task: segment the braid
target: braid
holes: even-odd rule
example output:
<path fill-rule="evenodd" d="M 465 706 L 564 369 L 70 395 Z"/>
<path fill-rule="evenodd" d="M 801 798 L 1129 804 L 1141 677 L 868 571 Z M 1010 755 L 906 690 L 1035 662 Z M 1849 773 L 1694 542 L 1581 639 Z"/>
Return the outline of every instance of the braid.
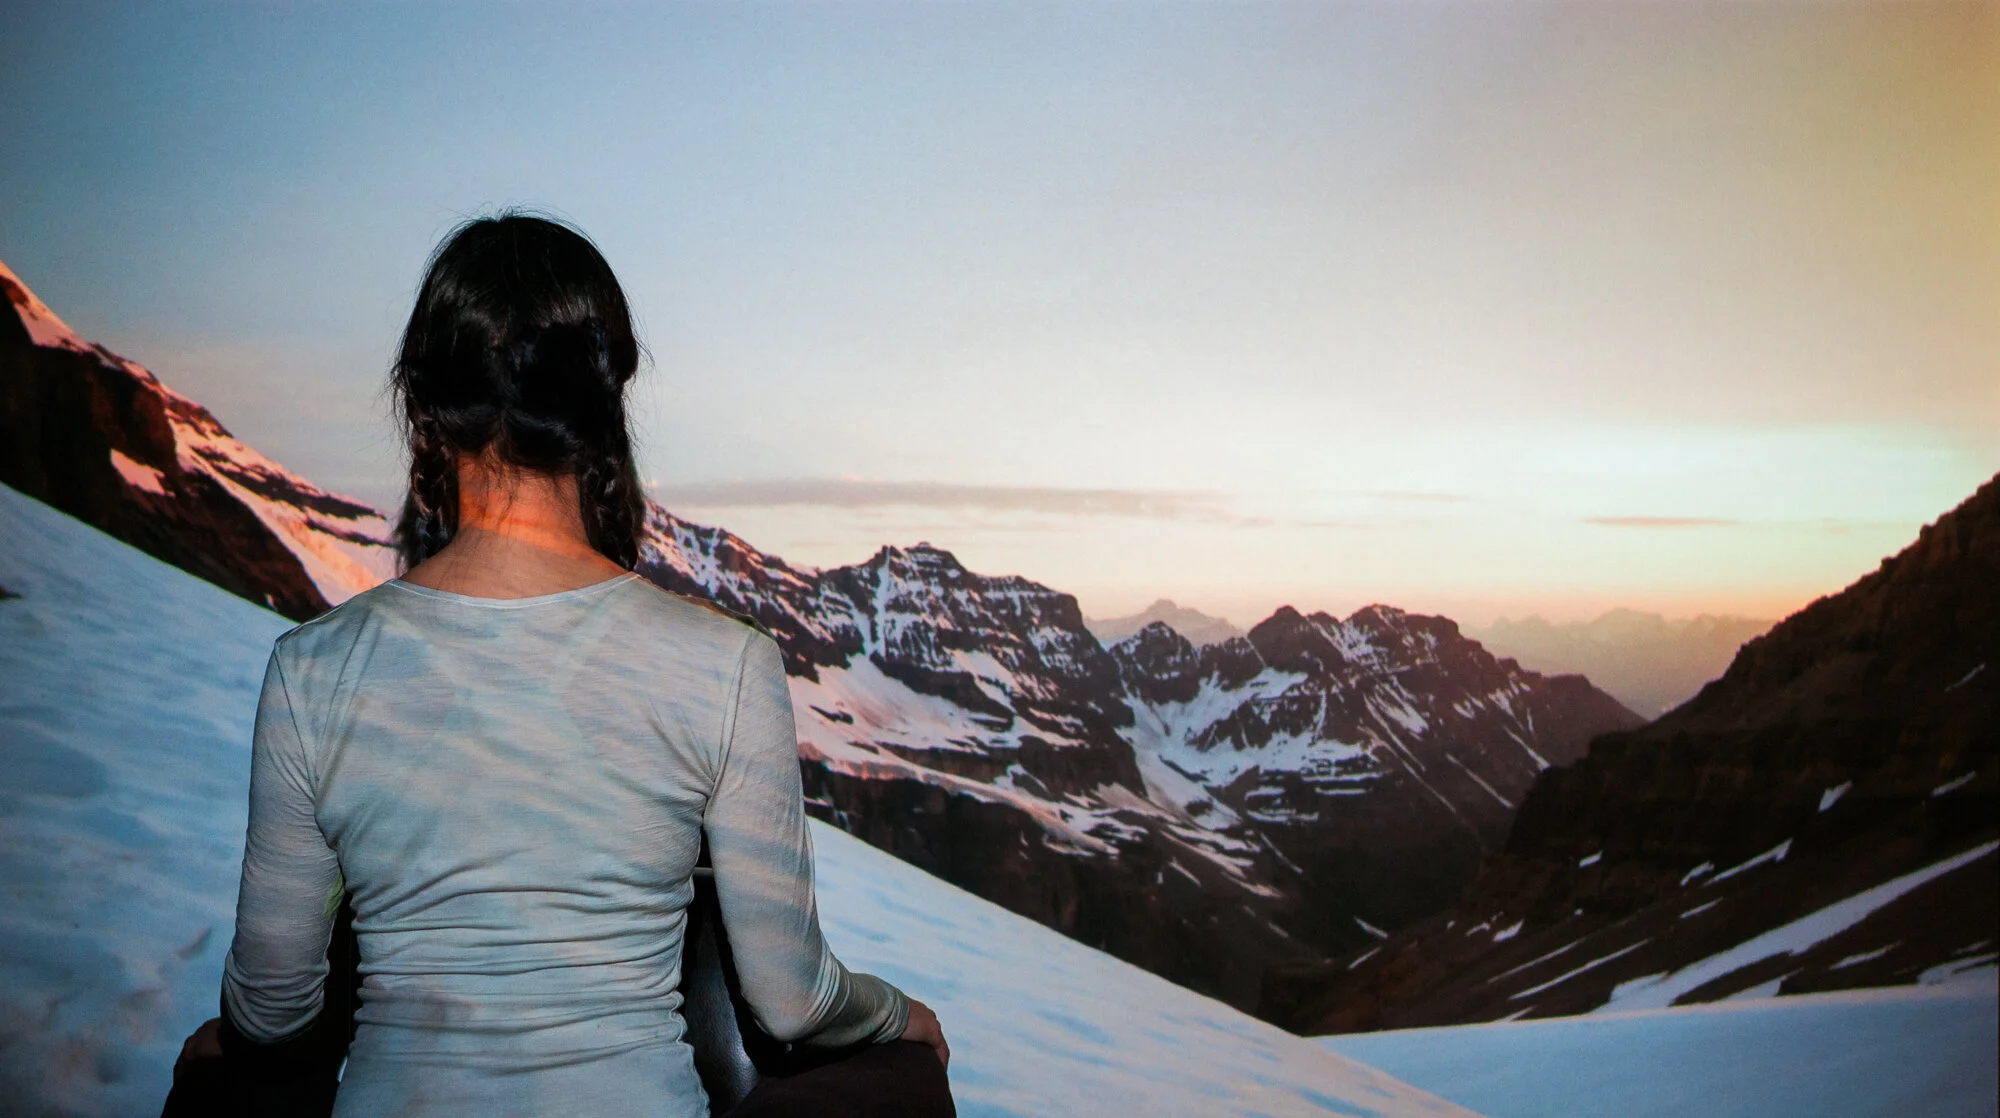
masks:
<path fill-rule="evenodd" d="M 455 534 L 458 516 L 455 465 L 451 448 L 431 418 L 412 418 L 409 430 L 410 463 L 408 493 L 396 527 L 395 542 L 404 570 L 411 569 L 443 548 Z"/>
<path fill-rule="evenodd" d="M 636 567 L 639 557 L 639 540 L 643 526 L 644 504 L 622 415 L 609 436 L 578 464 L 577 474 L 579 494 L 587 535 L 594 548 L 628 570 Z"/>

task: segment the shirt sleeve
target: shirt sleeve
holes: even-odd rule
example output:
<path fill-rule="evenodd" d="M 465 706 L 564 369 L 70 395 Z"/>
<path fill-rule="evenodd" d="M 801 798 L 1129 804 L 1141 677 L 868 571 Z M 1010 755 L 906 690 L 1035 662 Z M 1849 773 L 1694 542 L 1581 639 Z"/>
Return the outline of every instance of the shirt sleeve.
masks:
<path fill-rule="evenodd" d="M 310 767 L 277 649 L 267 667 L 256 716 L 252 752 L 248 825 L 234 939 L 224 963 L 222 1002 L 232 1023 L 246 1038 L 265 1043 L 286 1039 L 308 1025 L 321 1007 L 326 955 L 342 886 L 337 856 L 327 844 L 317 822 Z"/>
<path fill-rule="evenodd" d="M 875 976 L 850 972 L 828 949 L 817 918 L 812 850 L 804 807 L 793 715 L 779 648 L 767 637 L 752 631 L 739 661 L 732 700 L 725 708 L 717 776 L 704 821 L 718 898 L 742 990 L 760 1026 L 774 1038 L 823 1047 L 896 1040 L 906 1027 L 910 1001 L 900 990 Z"/>

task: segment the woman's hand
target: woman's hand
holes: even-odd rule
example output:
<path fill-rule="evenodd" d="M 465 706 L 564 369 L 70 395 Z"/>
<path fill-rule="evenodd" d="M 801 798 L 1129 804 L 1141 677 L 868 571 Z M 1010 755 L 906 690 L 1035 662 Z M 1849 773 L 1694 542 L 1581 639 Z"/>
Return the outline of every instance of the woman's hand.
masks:
<path fill-rule="evenodd" d="M 934 1048 L 941 1062 L 948 1067 L 950 1051 L 937 1016 L 926 1004 L 911 998 L 908 1021 L 900 1039 L 924 1043 Z"/>
<path fill-rule="evenodd" d="M 198 1027 L 184 1042 L 180 1057 L 182 1061 L 211 1058 L 220 1058 L 223 1054 L 219 1039 L 220 1018 L 211 1018 Z"/>

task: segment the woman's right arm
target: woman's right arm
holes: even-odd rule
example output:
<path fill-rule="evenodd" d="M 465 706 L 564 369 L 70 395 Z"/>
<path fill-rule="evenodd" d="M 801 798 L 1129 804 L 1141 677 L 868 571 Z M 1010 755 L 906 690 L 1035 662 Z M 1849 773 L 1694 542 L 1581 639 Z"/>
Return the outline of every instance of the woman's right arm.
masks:
<path fill-rule="evenodd" d="M 704 821 L 719 901 L 741 987 L 762 1029 L 777 1039 L 827 1047 L 901 1039 L 911 1022 L 911 1001 L 892 985 L 871 975 L 849 972 L 826 946 L 817 917 L 811 843 L 804 806 L 793 715 L 780 652 L 771 639 L 751 631 L 738 664 L 732 700 L 725 707 L 715 783 Z M 935 1030 L 935 1017 L 921 1009 L 918 1020 Z"/>
<path fill-rule="evenodd" d="M 266 1045 L 297 1034 L 319 1013 L 327 967 L 326 954 L 341 896 L 341 870 L 317 823 L 310 763 L 286 678 L 282 649 L 273 649 L 257 709 L 252 749 L 248 822 L 234 937 L 224 961 L 222 1000 L 228 1022 L 249 1039 Z"/>

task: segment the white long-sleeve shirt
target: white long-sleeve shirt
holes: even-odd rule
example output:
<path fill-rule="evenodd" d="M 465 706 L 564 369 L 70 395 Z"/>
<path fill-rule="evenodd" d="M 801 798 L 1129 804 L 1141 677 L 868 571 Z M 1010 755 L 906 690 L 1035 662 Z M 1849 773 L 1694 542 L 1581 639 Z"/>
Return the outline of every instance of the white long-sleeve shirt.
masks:
<path fill-rule="evenodd" d="M 705 1116 L 707 1106 L 685 1042 L 676 989 L 692 872 L 705 828 L 722 912 L 744 994 L 762 1026 L 775 1037 L 829 1045 L 896 1039 L 907 1022 L 908 998 L 881 979 L 848 972 L 826 947 L 818 924 L 792 714 L 779 650 L 767 636 L 628 575 L 581 589 L 527 599 L 481 599 L 390 581 L 283 635 L 272 653 L 256 720 L 248 834 L 234 940 L 225 964 L 224 995 L 233 1022 L 254 1041 L 282 1040 L 307 1024 L 319 1007 L 325 949 L 343 885 L 353 900 L 363 980 L 356 1038 L 338 1097 L 337 1115 L 628 1113 Z"/>

